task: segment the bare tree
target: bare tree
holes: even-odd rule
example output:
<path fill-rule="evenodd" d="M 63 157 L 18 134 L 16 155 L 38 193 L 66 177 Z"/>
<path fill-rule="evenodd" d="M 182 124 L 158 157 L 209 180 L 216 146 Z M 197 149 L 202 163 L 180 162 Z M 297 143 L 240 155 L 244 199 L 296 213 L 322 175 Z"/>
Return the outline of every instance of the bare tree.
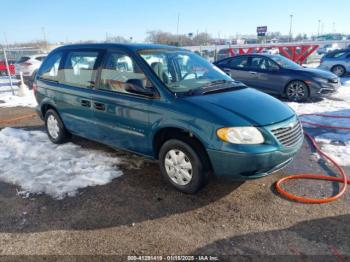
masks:
<path fill-rule="evenodd" d="M 128 43 L 131 41 L 122 36 L 116 35 L 118 36 L 112 36 L 107 38 L 105 42 L 107 42 L 112 43 L 110 42 L 117 43 Z"/>
<path fill-rule="evenodd" d="M 209 34 L 205 33 L 200 33 L 194 37 L 192 39 L 191 35 L 184 35 L 186 34 L 178 35 L 167 32 L 159 31 L 149 31 L 145 40 L 147 42 L 149 42 L 157 44 L 162 44 L 178 46 L 183 46 L 204 45 L 211 41 L 211 37 Z"/>

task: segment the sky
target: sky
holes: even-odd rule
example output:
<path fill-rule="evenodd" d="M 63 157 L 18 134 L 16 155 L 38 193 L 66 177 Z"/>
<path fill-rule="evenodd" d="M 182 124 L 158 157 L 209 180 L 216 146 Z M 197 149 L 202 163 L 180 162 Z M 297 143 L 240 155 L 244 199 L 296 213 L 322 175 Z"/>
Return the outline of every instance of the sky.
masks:
<path fill-rule="evenodd" d="M 214 37 L 226 38 L 238 34 L 256 34 L 256 26 L 268 26 L 268 31 L 273 32 L 279 31 L 284 34 L 289 34 L 290 20 L 290 15 L 293 14 L 293 23 L 292 30 L 294 35 L 300 33 L 317 34 L 318 28 L 318 21 L 321 20 L 321 31 L 325 32 L 350 33 L 350 0 L 340 0 L 336 2 L 328 0 L 253 0 L 244 1 L 226 0 L 89 0 L 62 0 L 48 1 L 30 0 L 24 1 L 18 0 L 2 1 L 0 44 L 42 40 L 45 34 L 47 40 L 52 43 L 61 41 L 72 42 L 83 40 L 104 40 L 107 36 L 115 36 L 120 35 L 128 38 L 132 37 L 134 42 L 143 42 L 148 31 L 159 30 L 176 33 L 179 15 L 179 33 L 183 34 L 201 32 L 208 32 Z"/>

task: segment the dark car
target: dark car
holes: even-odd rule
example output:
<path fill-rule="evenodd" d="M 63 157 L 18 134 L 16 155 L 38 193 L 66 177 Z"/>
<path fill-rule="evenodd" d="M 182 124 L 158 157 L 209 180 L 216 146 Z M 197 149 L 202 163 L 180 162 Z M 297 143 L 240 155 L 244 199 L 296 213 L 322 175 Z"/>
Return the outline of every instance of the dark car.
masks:
<path fill-rule="evenodd" d="M 45 122 L 49 137 L 53 143 L 61 143 L 67 140 L 70 134 L 74 134 L 109 145 L 109 146 L 134 152 L 147 157 L 159 160 L 161 173 L 168 182 L 179 190 L 188 193 L 194 193 L 204 184 L 210 174 L 232 177 L 238 179 L 252 179 L 267 175 L 287 165 L 300 148 L 303 140 L 302 128 L 296 115 L 288 106 L 275 98 L 236 82 L 212 64 L 201 57 L 187 50 L 172 47 L 155 45 L 86 44 L 59 47 L 50 53 L 39 69 L 34 86 L 35 95 L 38 102 L 37 111 Z"/>
<path fill-rule="evenodd" d="M 322 96 L 336 92 L 340 85 L 340 81 L 339 77 L 332 73 L 318 69 L 305 68 L 286 58 L 280 55 L 258 54 L 250 54 L 232 57 L 215 62 L 217 66 L 228 74 L 233 78 L 244 83 L 249 86 L 274 95 L 280 95 L 287 98 L 291 101 L 304 101 L 311 97 L 317 97 Z"/>

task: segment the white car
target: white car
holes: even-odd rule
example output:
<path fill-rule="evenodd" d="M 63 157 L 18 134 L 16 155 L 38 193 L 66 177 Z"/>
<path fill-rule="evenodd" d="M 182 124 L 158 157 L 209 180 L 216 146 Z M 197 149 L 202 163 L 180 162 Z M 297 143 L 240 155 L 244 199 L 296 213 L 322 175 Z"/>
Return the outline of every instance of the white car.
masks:
<path fill-rule="evenodd" d="M 317 51 L 317 52 L 319 55 L 326 54 L 332 51 L 336 50 L 340 48 L 338 44 L 336 43 L 332 43 L 334 44 L 327 44 L 322 47 L 318 48 Z"/>
<path fill-rule="evenodd" d="M 15 66 L 16 75 L 20 75 L 20 72 L 22 72 L 24 78 L 27 79 L 34 78 L 36 72 L 39 68 L 42 63 L 42 61 L 46 58 L 47 54 L 36 54 L 38 55 L 23 56 L 19 59 L 16 61 Z"/>

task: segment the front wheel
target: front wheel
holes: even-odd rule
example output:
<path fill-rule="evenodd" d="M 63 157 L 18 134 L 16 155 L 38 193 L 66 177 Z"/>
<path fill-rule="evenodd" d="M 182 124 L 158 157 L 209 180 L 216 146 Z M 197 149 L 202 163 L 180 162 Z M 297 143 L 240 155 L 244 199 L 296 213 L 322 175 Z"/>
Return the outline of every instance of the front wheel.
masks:
<path fill-rule="evenodd" d="M 300 102 L 307 100 L 307 99 L 309 96 L 309 91 L 307 86 L 304 82 L 300 81 L 291 81 L 286 88 L 286 95 L 289 101 Z"/>
<path fill-rule="evenodd" d="M 160 150 L 159 155 L 160 166 L 162 175 L 165 180 L 174 187 L 181 192 L 193 194 L 200 190 L 206 181 L 206 170 L 204 162 L 199 153 L 198 149 L 182 141 L 175 139 L 171 139 L 163 144 Z"/>

